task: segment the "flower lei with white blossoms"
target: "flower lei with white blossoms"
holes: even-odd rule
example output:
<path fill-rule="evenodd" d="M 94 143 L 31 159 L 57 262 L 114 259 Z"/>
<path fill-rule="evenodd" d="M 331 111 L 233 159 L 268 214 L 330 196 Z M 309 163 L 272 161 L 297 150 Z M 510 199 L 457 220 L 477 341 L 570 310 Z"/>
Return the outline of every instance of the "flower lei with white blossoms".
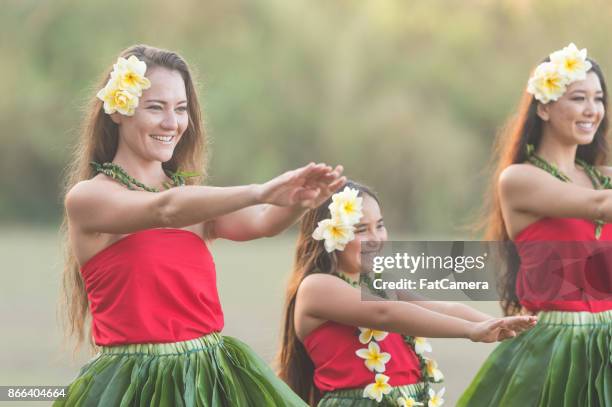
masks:
<path fill-rule="evenodd" d="M 320 221 L 312 235 L 315 240 L 324 240 L 324 245 L 327 252 L 337 250 L 342 251 L 349 242 L 354 239 L 354 227 L 362 217 L 362 198 L 358 196 L 359 191 L 346 186 L 343 191 L 332 195 L 332 202 L 328 207 L 332 216 L 331 218 Z M 356 355 L 364 360 L 366 368 L 374 373 L 374 383 L 368 384 L 364 389 L 363 396 L 374 400 L 395 406 L 405 407 L 424 406 L 424 404 L 404 394 L 395 401 L 386 396 L 392 391 L 392 387 L 388 384 L 390 377 L 384 374 L 385 366 L 391 359 L 391 354 L 381 351 L 379 344 L 388 336 L 388 332 L 367 328 L 359 327 L 359 342 L 369 347 L 357 350 Z M 429 383 L 438 383 L 442 381 L 444 376 L 433 359 L 425 357 L 423 353 L 432 351 L 432 347 L 425 338 L 417 337 L 403 336 L 404 340 L 414 351 L 419 361 L 422 379 L 425 383 L 425 388 L 423 392 L 428 398 L 426 407 L 440 407 L 443 403 L 444 387 L 437 393 L 429 387 Z M 338 274 L 340 278 L 352 284 L 345 276 Z M 362 274 L 362 278 L 368 287 L 372 287 L 371 282 L 367 283 Z M 386 293 L 377 293 L 386 298 Z"/>
<path fill-rule="evenodd" d="M 527 92 L 533 95 L 539 101 L 545 105 L 549 102 L 558 100 L 565 92 L 568 86 L 573 82 L 585 79 L 587 72 L 591 69 L 592 65 L 587 59 L 587 49 L 579 50 L 573 42 L 566 47 L 550 54 L 549 58 L 550 62 L 544 62 L 537 66 L 532 77 L 528 80 Z"/>
<path fill-rule="evenodd" d="M 96 97 L 104 102 L 103 107 L 106 114 L 111 114 L 115 112 L 128 116 L 132 116 L 137 106 L 143 90 L 148 89 L 151 85 L 150 81 L 144 76 L 147 68 L 146 63 L 140 60 L 134 54 L 127 59 L 120 57 L 114 65 L 108 83 L 97 93 Z"/>

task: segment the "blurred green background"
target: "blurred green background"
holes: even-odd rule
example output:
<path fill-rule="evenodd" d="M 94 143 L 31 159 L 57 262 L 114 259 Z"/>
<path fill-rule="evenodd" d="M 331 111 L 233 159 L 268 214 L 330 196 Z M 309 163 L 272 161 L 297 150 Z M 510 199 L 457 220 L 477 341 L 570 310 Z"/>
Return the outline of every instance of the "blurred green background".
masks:
<path fill-rule="evenodd" d="M 0 384 L 62 384 L 73 378 L 78 368 L 60 348 L 61 339 L 54 312 L 61 268 L 60 241 L 56 231 L 62 213 L 60 183 L 87 102 L 95 93 L 94 84 L 122 49 L 137 42 L 180 51 L 196 73 L 212 152 L 209 167 L 211 185 L 225 185 L 260 182 L 310 161 L 344 164 L 346 175 L 372 186 L 380 193 L 391 238 L 441 239 L 470 236 L 464 227 L 475 219 L 490 172 L 488 162 L 495 133 L 515 109 L 531 70 L 547 54 L 572 42 L 587 48 L 608 75 L 612 62 L 609 44 L 612 3 L 601 0 L 446 0 L 308 1 L 304 0 L 226 1 L 175 0 L 80 2 L 73 0 L 2 0 L 0 18 L 0 241 L 3 339 L 0 354 Z M 228 316 L 227 332 L 241 337 L 269 361 L 276 348 L 284 282 L 290 265 L 294 240 L 290 231 L 282 237 L 244 244 L 221 243 L 212 249 L 218 259 L 222 300 Z M 447 379 L 447 402 L 451 405 L 492 347 L 447 340 L 436 342 L 435 350 Z M 475 304 L 497 314 L 495 303 Z"/>

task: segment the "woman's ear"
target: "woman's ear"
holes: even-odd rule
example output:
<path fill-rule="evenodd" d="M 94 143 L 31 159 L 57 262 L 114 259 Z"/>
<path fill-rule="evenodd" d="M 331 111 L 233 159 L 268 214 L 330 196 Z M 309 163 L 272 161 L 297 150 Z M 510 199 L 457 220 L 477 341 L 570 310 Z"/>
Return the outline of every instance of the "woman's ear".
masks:
<path fill-rule="evenodd" d="M 544 121 L 548 121 L 550 117 L 549 108 L 549 104 L 545 104 L 539 103 L 537 105 L 537 115 Z"/>

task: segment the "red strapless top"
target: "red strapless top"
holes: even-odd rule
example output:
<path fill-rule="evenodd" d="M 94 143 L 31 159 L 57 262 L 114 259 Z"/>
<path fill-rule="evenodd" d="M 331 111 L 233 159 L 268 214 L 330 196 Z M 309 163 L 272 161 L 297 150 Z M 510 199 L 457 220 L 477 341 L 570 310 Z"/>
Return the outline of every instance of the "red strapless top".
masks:
<path fill-rule="evenodd" d="M 81 267 L 92 315 L 92 331 L 96 345 L 112 345 L 134 343 L 162 343 L 188 340 L 213 332 L 221 331 L 225 322 L 217 291 L 215 265 L 207 246 L 199 236 L 190 231 L 179 229 L 147 229 L 128 235 L 97 253 Z"/>
<path fill-rule="evenodd" d="M 359 332 L 358 328 L 327 321 L 309 334 L 303 341 L 305 348 L 315 367 L 314 378 L 314 384 L 322 393 L 339 389 L 362 388 L 374 382 L 375 372 L 370 371 L 366 366 L 363 359 L 356 355 L 356 350 L 369 347 L 359 342 Z M 378 343 L 382 352 L 390 353 L 391 358 L 385 365 L 385 370 L 384 374 L 390 377 L 389 384 L 395 386 L 417 383 L 421 381 L 421 376 L 419 362 L 412 348 L 405 344 L 400 334 L 390 332 L 385 339 Z"/>
<path fill-rule="evenodd" d="M 521 265 L 517 276 L 516 287 L 517 295 L 522 305 L 532 311 L 551 310 L 600 312 L 612 309 L 612 226 L 604 225 L 599 241 L 595 237 L 595 224 L 588 220 L 569 218 L 545 218 L 531 224 L 517 235 L 514 241 L 521 260 Z"/>

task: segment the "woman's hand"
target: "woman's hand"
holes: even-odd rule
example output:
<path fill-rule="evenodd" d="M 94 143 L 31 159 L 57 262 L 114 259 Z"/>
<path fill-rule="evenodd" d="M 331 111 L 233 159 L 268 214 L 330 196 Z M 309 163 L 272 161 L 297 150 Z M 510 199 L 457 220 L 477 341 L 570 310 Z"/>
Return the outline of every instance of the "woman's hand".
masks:
<path fill-rule="evenodd" d="M 315 208 L 324 202 L 346 182 L 346 178 L 341 176 L 344 167 L 339 165 L 335 169 L 325 164 L 317 164 L 311 163 L 305 166 L 285 173 L 259 186 L 259 202 L 280 206 L 291 206 L 298 205 L 305 208 Z"/>
<path fill-rule="evenodd" d="M 537 322 L 537 317 L 533 316 L 512 316 L 514 317 L 497 318 L 493 318 L 489 320 L 473 324 L 468 336 L 472 341 L 490 343 L 514 337 L 524 331 L 533 327 Z"/>

